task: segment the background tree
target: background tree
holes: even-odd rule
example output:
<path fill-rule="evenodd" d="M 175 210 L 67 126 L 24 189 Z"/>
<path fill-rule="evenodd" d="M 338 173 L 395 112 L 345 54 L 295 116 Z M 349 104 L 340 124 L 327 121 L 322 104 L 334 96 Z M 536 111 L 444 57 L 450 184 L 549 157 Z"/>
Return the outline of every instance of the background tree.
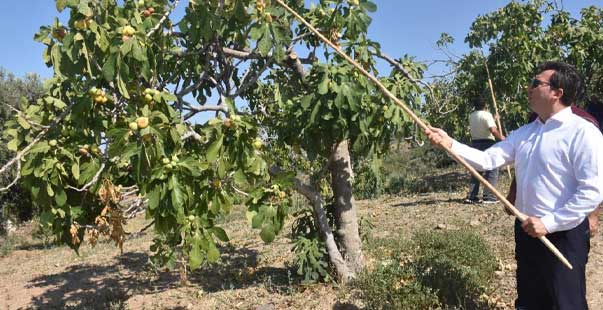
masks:
<path fill-rule="evenodd" d="M 4 69 L 0 69 L 0 123 L 4 124 L 9 119 L 13 117 L 14 108 L 18 106 L 21 100 L 31 101 L 40 97 L 43 91 L 41 82 L 37 75 L 27 75 L 23 78 L 18 78 Z M 0 232 L 6 228 L 6 220 L 16 221 L 30 219 L 33 211 L 29 197 L 19 184 L 16 184 L 4 192 L 0 193 Z M 9 150 L 3 140 L 0 144 L 0 163 L 4 164 L 15 154 Z M 1 183 L 5 186 L 12 182 L 16 176 L 16 169 L 12 168 L 0 177 Z"/>
<path fill-rule="evenodd" d="M 55 19 L 52 25 L 41 27 L 34 39 L 48 46 L 42 57 L 55 71 L 41 100 L 22 102 L 18 109 L 25 117 L 7 122 L 10 149 L 18 152 L 5 168 L 20 162 L 22 184 L 31 191 L 34 202 L 42 210 L 41 220 L 59 239 L 77 250 L 85 236 L 94 244 L 101 233 L 110 237 L 121 247 L 124 240 L 123 223 L 142 211 L 153 220 L 156 236 L 152 249 L 155 264 L 192 269 L 219 259 L 219 243 L 228 241 L 228 235 L 216 223 L 231 211 L 234 201 L 244 195 L 248 219 L 264 241 L 271 242 L 283 227 L 291 203 L 290 190 L 296 190 L 310 200 L 313 209 L 295 223 L 298 270 L 311 280 L 329 277 L 327 265 L 333 266 L 338 279 L 348 280 L 364 265 L 352 188 L 352 158 L 379 156 L 397 131 L 410 128 L 398 107 L 386 101 L 368 81 L 326 48 L 290 15 L 267 0 L 248 1 L 189 0 L 181 20 L 169 18 L 181 1 L 151 0 L 56 0 L 58 11 L 69 10 L 69 20 L 65 26 Z M 397 95 L 418 108 L 421 89 L 416 83 L 424 68 L 407 58 L 395 60 L 381 52 L 378 44 L 365 37 L 370 20 L 367 13 L 377 8 L 371 1 L 322 1 L 306 9 L 301 0 L 287 2 L 377 76 L 376 59 L 388 61 L 394 68 L 381 79 Z M 204 123 L 198 115 L 214 113 L 215 117 Z"/>
<path fill-rule="evenodd" d="M 578 18 L 574 18 L 554 1 L 533 0 L 524 2 L 511 2 L 505 6 L 490 13 L 480 16 L 472 23 L 470 31 L 464 41 L 475 50 L 454 61 L 452 68 L 455 74 L 447 79 L 438 80 L 436 84 L 440 86 L 440 99 L 453 92 L 456 96 L 446 97 L 457 109 L 452 113 L 453 117 L 444 118 L 435 113 L 430 114 L 441 120 L 460 136 L 466 136 L 467 131 L 458 124 L 464 124 L 469 112 L 466 108 L 468 98 L 483 95 L 489 98 L 486 65 L 489 69 L 502 116 L 503 127 L 512 130 L 526 123 L 529 109 L 527 103 L 526 89 L 537 65 L 547 60 L 557 59 L 573 64 L 585 77 L 587 96 L 601 97 L 601 63 L 603 51 L 600 47 L 603 42 L 603 9 L 594 6 L 583 8 Z M 585 104 L 586 95 L 578 104 Z M 483 49 L 486 55 L 482 56 Z"/>

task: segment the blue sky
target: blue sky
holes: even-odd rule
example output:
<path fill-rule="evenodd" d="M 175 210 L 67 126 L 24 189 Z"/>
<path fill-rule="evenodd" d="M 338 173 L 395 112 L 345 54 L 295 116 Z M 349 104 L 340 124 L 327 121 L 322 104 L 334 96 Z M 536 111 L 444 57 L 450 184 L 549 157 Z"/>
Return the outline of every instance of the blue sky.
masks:
<path fill-rule="evenodd" d="M 466 52 L 468 47 L 462 42 L 471 23 L 478 15 L 487 13 L 504 5 L 510 1 L 496 0 L 423 0 L 415 1 L 393 0 L 381 1 L 373 0 L 378 6 L 378 11 L 372 15 L 373 21 L 368 36 L 382 44 L 383 51 L 392 56 L 397 57 L 408 54 L 420 60 L 444 59 L 445 55 L 436 49 L 435 44 L 442 32 L 450 33 L 456 40 L 451 50 L 458 54 Z M 0 50 L 0 66 L 19 76 L 32 72 L 37 73 L 44 77 L 49 77 L 51 72 L 42 61 L 43 45 L 33 41 L 33 34 L 38 30 L 40 25 L 51 24 L 54 16 L 58 15 L 55 9 L 55 0 L 29 0 L 17 1 L 1 0 L 0 5 L 0 30 L 2 28 L 3 46 Z M 601 0 L 572 0 L 563 2 L 564 7 L 576 17 L 580 8 L 590 5 L 601 5 Z M 184 7 L 188 1 L 182 0 L 180 6 Z"/>

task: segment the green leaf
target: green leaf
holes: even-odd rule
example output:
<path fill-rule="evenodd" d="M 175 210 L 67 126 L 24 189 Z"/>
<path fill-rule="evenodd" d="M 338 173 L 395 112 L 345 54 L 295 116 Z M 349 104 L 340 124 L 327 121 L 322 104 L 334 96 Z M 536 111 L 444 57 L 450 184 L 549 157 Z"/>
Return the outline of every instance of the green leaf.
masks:
<path fill-rule="evenodd" d="M 129 99 L 130 97 L 128 92 L 127 87 L 121 75 L 119 78 L 118 76 L 118 88 L 120 92 L 125 98 Z"/>
<path fill-rule="evenodd" d="M 324 74 L 323 79 L 318 86 L 317 90 L 320 95 L 324 95 L 324 94 L 328 93 L 328 88 L 329 78 L 325 75 Z"/>
<path fill-rule="evenodd" d="M 110 82 L 114 80 L 115 75 L 115 71 L 117 55 L 114 54 L 110 56 L 109 57 L 103 66 L 102 69 L 103 78 L 107 81 Z"/>
<path fill-rule="evenodd" d="M 273 226 L 269 224 L 269 225 L 264 226 L 264 227 L 260 233 L 260 236 L 263 241 L 267 243 L 268 243 L 272 242 L 275 238 L 275 234 Z"/>
<path fill-rule="evenodd" d="M 34 33 L 34 40 L 38 42 L 42 42 L 47 39 L 47 38 L 51 31 L 49 27 L 44 26 L 43 25 L 35 35 Z M 47 53 L 48 49 L 46 49 L 45 51 L 45 55 Z M 48 62 L 46 58 L 44 62 Z"/>
<path fill-rule="evenodd" d="M 98 171 L 100 167 L 100 165 L 97 160 L 92 160 L 94 161 L 87 162 L 82 164 L 80 170 L 80 177 L 78 180 L 78 185 L 82 185 L 90 181 Z"/>
<path fill-rule="evenodd" d="M 133 41 L 135 40 L 127 40 L 121 45 L 120 49 L 120 53 L 124 56 L 126 55 L 132 51 L 133 45 Z"/>
<path fill-rule="evenodd" d="M 172 189 L 171 195 L 172 203 L 175 206 L 182 206 L 184 203 L 185 198 L 183 189 L 176 176 L 177 175 L 172 175 L 170 181 L 171 181 Z"/>
<path fill-rule="evenodd" d="M 93 12 L 91 8 L 88 5 L 88 1 L 86 0 L 82 0 L 79 4 L 77 9 L 79 13 L 87 17 L 89 17 L 93 16 Z"/>
<path fill-rule="evenodd" d="M 138 44 L 138 40 L 131 40 L 135 42 L 132 43 L 132 54 L 135 60 L 142 62 L 147 60 L 147 58 L 142 47 Z"/>
<path fill-rule="evenodd" d="M 41 213 L 39 219 L 39 223 L 44 227 L 50 227 L 55 218 L 52 212 L 51 212 L 47 210 Z"/>
<path fill-rule="evenodd" d="M 224 242 L 228 242 L 229 240 L 229 239 L 226 233 L 222 228 L 215 226 L 211 228 L 212 233 L 220 240 Z"/>
<path fill-rule="evenodd" d="M 259 54 L 263 56 L 269 55 L 268 54 L 273 44 L 270 34 L 269 28 L 266 24 L 263 27 L 263 33 L 262 37 L 258 42 L 257 46 Z"/>
<path fill-rule="evenodd" d="M 308 109 L 311 105 L 312 101 L 314 97 L 314 95 L 312 94 L 311 94 L 304 96 L 301 100 L 301 107 L 304 109 Z"/>
<path fill-rule="evenodd" d="M 77 180 L 78 180 L 80 176 L 80 169 L 79 164 L 78 162 L 74 162 L 72 165 L 71 170 L 72 174 L 76 181 Z"/>
<path fill-rule="evenodd" d="M 223 136 L 221 133 L 216 139 L 209 147 L 206 154 L 207 161 L 211 162 L 215 161 L 220 150 L 222 146 L 223 140 Z"/>
<path fill-rule="evenodd" d="M 259 213 L 256 213 L 252 220 L 252 228 L 256 229 L 260 227 L 261 227 L 262 224 L 264 220 L 264 218 L 263 214 Z"/>
<path fill-rule="evenodd" d="M 220 257 L 220 253 L 218 249 L 217 249 L 215 245 L 211 244 L 208 250 L 207 254 L 207 258 L 210 263 L 216 262 Z"/>
<path fill-rule="evenodd" d="M 244 186 L 248 185 L 247 177 L 246 176 L 244 172 L 240 169 L 238 169 L 235 173 L 233 177 L 234 179 L 235 185 L 240 186 Z"/>
<path fill-rule="evenodd" d="M 7 149 L 11 151 L 16 151 L 18 150 L 19 140 L 15 139 L 11 140 L 10 140 L 7 145 Z"/>
<path fill-rule="evenodd" d="M 50 183 L 47 183 L 46 186 L 46 188 L 48 196 L 53 197 L 55 194 L 55 192 L 54 192 Z"/>
<path fill-rule="evenodd" d="M 318 100 L 315 104 L 315 105 L 310 116 L 310 119 L 307 126 L 309 127 L 310 125 L 314 124 L 316 117 L 317 116 L 320 109 L 321 102 L 319 101 Z"/>
<path fill-rule="evenodd" d="M 54 198 L 57 205 L 58 206 L 64 206 L 67 200 L 67 196 L 66 193 L 62 188 L 58 188 Z"/>
<path fill-rule="evenodd" d="M 247 212 L 246 210 L 246 218 L 249 224 L 252 224 L 252 222 L 256 215 L 258 214 L 257 211 L 252 210 L 248 210 Z"/>
<path fill-rule="evenodd" d="M 152 210 L 156 209 L 159 205 L 161 197 L 161 186 L 159 185 L 155 185 L 147 195 L 147 197 L 149 201 L 149 209 Z"/>
<path fill-rule="evenodd" d="M 40 153 L 46 153 L 50 148 L 47 141 L 41 141 L 37 143 L 30 149 L 29 153 L 31 154 Z"/>
<path fill-rule="evenodd" d="M 31 126 L 27 120 L 21 116 L 19 116 L 21 115 L 17 116 L 17 121 L 22 128 L 27 130 L 31 128 Z"/>
<path fill-rule="evenodd" d="M 377 8 L 376 4 L 370 1 L 365 1 L 367 2 L 361 2 L 360 5 L 363 9 L 369 12 L 374 12 L 378 9 Z"/>
<path fill-rule="evenodd" d="M 203 261 L 203 257 L 198 239 L 198 237 L 194 237 L 193 241 L 191 245 L 191 249 L 189 253 L 189 265 L 191 269 L 191 271 L 193 271 L 200 267 Z"/>

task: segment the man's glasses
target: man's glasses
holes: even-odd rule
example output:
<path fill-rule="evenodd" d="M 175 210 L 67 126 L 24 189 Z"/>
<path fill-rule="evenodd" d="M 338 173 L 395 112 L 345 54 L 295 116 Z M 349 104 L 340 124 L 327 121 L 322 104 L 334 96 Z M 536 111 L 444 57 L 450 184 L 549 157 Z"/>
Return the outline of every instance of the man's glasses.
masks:
<path fill-rule="evenodd" d="M 541 85 L 552 85 L 548 82 L 542 81 L 538 79 L 534 78 L 531 82 L 530 84 L 530 88 L 536 88 L 540 86 Z"/>

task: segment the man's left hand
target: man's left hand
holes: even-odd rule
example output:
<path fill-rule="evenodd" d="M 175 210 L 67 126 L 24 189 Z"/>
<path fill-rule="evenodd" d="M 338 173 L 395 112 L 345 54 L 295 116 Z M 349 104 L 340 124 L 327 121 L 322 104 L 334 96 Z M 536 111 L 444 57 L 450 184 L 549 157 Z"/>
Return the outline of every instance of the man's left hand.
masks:
<path fill-rule="evenodd" d="M 536 238 L 544 236 L 549 233 L 546 229 L 546 228 L 540 219 L 541 218 L 535 217 L 529 217 L 522 223 L 522 227 L 525 232 L 532 237 Z"/>

